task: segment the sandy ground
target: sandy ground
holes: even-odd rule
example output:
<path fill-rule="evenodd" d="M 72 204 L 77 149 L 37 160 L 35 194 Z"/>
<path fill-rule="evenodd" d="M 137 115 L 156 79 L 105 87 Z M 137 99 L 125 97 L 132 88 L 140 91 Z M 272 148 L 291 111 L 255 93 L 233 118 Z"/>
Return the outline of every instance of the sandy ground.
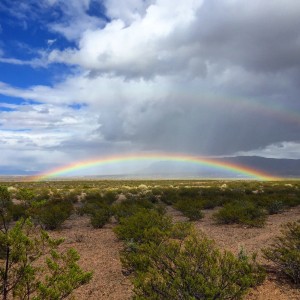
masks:
<path fill-rule="evenodd" d="M 112 225 L 108 225 L 101 229 L 96 229 L 92 228 L 87 217 L 81 217 L 75 216 L 64 223 L 62 230 L 50 233 L 54 237 L 64 237 L 65 241 L 62 248 L 75 248 L 80 255 L 80 266 L 86 271 L 93 271 L 93 277 L 91 282 L 77 289 L 74 295 L 77 299 L 87 299 L 91 300 L 110 299 L 114 300 L 121 299 L 130 299 L 132 294 L 132 287 L 129 279 L 122 274 L 122 268 L 119 255 L 119 252 L 122 248 L 122 244 L 115 235 L 112 230 Z"/>
<path fill-rule="evenodd" d="M 238 225 L 216 225 L 212 217 L 212 216 L 218 209 L 204 211 L 205 217 L 200 221 L 194 223 L 197 230 L 201 230 L 211 238 L 215 240 L 217 244 L 220 248 L 232 251 L 236 254 L 243 248 L 247 254 L 257 253 L 259 261 L 269 267 L 266 261 L 262 258 L 260 250 L 271 244 L 274 237 L 280 235 L 281 225 L 291 221 L 295 221 L 300 219 L 300 206 L 280 214 L 269 216 L 265 227 L 261 228 L 249 228 Z M 282 278 L 278 278 L 275 273 L 270 273 L 264 283 L 256 289 L 251 290 L 249 294 L 245 299 L 250 300 L 300 300 L 300 291 L 288 283 Z M 170 207 L 169 208 L 167 213 L 172 216 L 174 221 L 183 221 L 187 219 L 179 212 Z"/>
<path fill-rule="evenodd" d="M 119 252 L 122 248 L 122 244 L 116 237 L 112 230 L 113 225 L 109 224 L 102 229 L 93 229 L 89 224 L 89 218 L 74 216 L 66 222 L 61 230 L 50 234 L 57 237 L 65 237 L 64 248 L 74 247 L 79 253 L 81 257 L 80 262 L 81 267 L 85 270 L 92 270 L 94 273 L 92 281 L 75 292 L 76 299 L 88 299 L 95 300 L 108 299 L 123 300 L 130 299 L 132 295 L 132 286 L 128 278 L 122 274 L 122 268 L 119 256 Z M 247 228 L 242 226 L 230 225 L 216 225 L 212 219 L 212 215 L 216 210 L 210 210 L 204 211 L 205 215 L 204 219 L 195 223 L 196 229 L 204 231 L 208 236 L 215 240 L 217 244 L 220 248 L 229 250 L 237 253 L 242 246 L 248 254 L 258 252 L 269 244 L 275 236 L 279 234 L 281 224 L 300 219 L 300 207 L 289 210 L 279 215 L 269 216 L 266 226 L 263 228 Z M 251 290 L 245 300 L 300 300 L 300 292 L 287 283 L 281 278 L 277 278 L 275 273 L 271 274 L 263 284 L 256 289 Z M 185 220 L 181 213 L 169 207 L 167 213 L 173 217 L 174 221 L 181 221 Z M 260 254 L 259 259 L 263 261 Z"/>

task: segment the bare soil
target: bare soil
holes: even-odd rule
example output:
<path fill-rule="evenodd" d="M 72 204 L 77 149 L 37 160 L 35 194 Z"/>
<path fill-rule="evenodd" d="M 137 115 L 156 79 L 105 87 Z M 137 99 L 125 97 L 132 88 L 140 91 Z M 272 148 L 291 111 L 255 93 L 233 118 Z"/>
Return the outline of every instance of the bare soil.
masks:
<path fill-rule="evenodd" d="M 76 299 L 97 300 L 103 299 L 122 300 L 130 299 L 132 295 L 132 286 L 130 280 L 122 274 L 122 266 L 120 260 L 119 252 L 122 248 L 122 243 L 117 238 L 112 230 L 112 225 L 108 225 L 101 229 L 94 229 L 89 223 L 89 219 L 86 217 L 73 216 L 70 220 L 66 221 L 62 229 L 51 233 L 52 237 L 64 237 L 65 241 L 61 247 L 67 249 L 72 247 L 76 249 L 80 255 L 80 266 L 86 271 L 93 271 L 93 278 L 89 283 L 77 289 L 74 295 Z"/>
<path fill-rule="evenodd" d="M 59 231 L 51 233 L 52 236 L 59 237 L 66 237 L 62 247 L 67 248 L 74 247 L 79 253 L 81 257 L 80 262 L 81 267 L 85 270 L 93 271 L 94 273 L 92 281 L 79 289 L 75 293 L 76 299 L 102 300 L 106 299 L 123 300 L 130 299 L 132 295 L 132 286 L 128 277 L 122 275 L 122 266 L 120 260 L 119 252 L 122 248 L 122 244 L 116 237 L 112 229 L 114 225 L 110 224 L 101 229 L 93 229 L 89 223 L 88 218 L 84 217 L 74 216 L 64 224 L 63 228 Z M 207 234 L 210 238 L 214 239 L 219 247 L 237 253 L 238 253 L 242 246 L 248 254 L 258 252 L 258 259 L 263 263 L 268 265 L 261 256 L 260 250 L 270 244 L 275 236 L 279 235 L 282 224 L 300 219 L 300 206 L 285 212 L 281 214 L 269 216 L 265 228 L 248 228 L 244 226 L 232 225 L 216 225 L 213 219 L 213 214 L 217 210 L 210 210 L 204 211 L 205 216 L 201 221 L 195 222 L 196 229 L 202 231 Z M 284 278 L 280 278 L 276 272 L 270 272 L 265 282 L 257 288 L 251 290 L 245 300 L 300 300 L 300 292 L 287 282 Z M 174 222 L 187 220 L 180 212 L 179 212 L 168 206 L 167 214 L 173 217 Z"/>
<path fill-rule="evenodd" d="M 296 221 L 300 219 L 300 206 L 278 214 L 269 216 L 265 227 L 261 228 L 251 228 L 239 225 L 217 225 L 213 219 L 213 214 L 219 209 L 209 210 L 204 210 L 204 219 L 194 223 L 197 230 L 202 231 L 209 237 L 215 240 L 217 245 L 222 249 L 229 250 L 236 254 L 243 248 L 247 254 L 257 253 L 259 262 L 263 263 L 268 269 L 272 270 L 272 266 L 264 260 L 261 254 L 261 250 L 271 244 L 274 237 L 280 235 L 281 225 L 292 221 Z M 300 291 L 290 284 L 283 278 L 274 272 L 269 272 L 267 279 L 261 286 L 251 290 L 245 300 L 300 300 Z M 174 221 L 184 221 L 187 219 L 179 212 L 170 207 L 167 212 L 168 214 L 172 216 Z"/>

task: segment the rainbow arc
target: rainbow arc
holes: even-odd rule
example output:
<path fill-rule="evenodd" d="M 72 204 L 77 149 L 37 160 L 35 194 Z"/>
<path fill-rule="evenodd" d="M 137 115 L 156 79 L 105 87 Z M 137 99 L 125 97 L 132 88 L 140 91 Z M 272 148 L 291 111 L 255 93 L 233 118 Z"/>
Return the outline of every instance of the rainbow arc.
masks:
<path fill-rule="evenodd" d="M 32 177 L 31 180 L 36 181 L 42 181 L 68 174 L 68 173 L 96 166 L 102 166 L 112 164 L 119 164 L 125 162 L 154 161 L 159 161 L 182 162 L 189 163 L 201 166 L 230 172 L 236 176 L 266 181 L 279 180 L 279 178 L 261 170 L 248 167 L 248 166 L 233 163 L 218 159 L 181 154 L 167 153 L 152 153 L 150 154 L 130 154 L 110 156 L 105 156 L 77 162 L 72 164 L 66 165 Z"/>

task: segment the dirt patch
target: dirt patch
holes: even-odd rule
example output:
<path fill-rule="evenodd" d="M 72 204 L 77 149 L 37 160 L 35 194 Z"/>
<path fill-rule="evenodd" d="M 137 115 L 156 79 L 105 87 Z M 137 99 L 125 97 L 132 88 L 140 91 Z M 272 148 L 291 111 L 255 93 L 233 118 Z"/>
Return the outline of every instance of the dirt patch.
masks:
<path fill-rule="evenodd" d="M 112 230 L 113 225 L 108 225 L 101 229 L 93 229 L 90 225 L 87 217 L 74 216 L 64 224 L 62 230 L 55 232 L 51 232 L 51 235 L 57 237 L 65 237 L 65 241 L 62 246 L 65 249 L 73 247 L 78 251 L 81 257 L 80 262 L 81 267 L 85 270 L 90 270 L 94 272 L 92 281 L 88 284 L 78 289 L 75 293 L 76 299 L 84 299 L 99 300 L 103 299 L 123 300 L 130 299 L 132 295 L 132 286 L 128 277 L 122 275 L 122 266 L 120 260 L 119 252 L 122 248 L 122 244 L 116 237 Z M 204 211 L 205 217 L 200 221 L 194 223 L 197 230 L 202 230 L 211 238 L 215 240 L 217 244 L 220 248 L 229 250 L 236 253 L 243 247 L 248 254 L 255 252 L 260 253 L 260 250 L 270 244 L 273 238 L 278 235 L 282 224 L 300 219 L 300 207 L 297 207 L 278 215 L 269 216 L 265 228 L 251 228 L 235 225 L 216 225 L 212 217 L 213 213 L 218 210 L 208 210 Z M 263 284 L 257 288 L 251 290 L 245 300 L 300 300 L 300 295 L 299 290 L 296 290 L 282 279 L 278 279 L 275 274 L 271 273 Z M 167 207 L 167 214 L 171 216 L 175 222 L 186 221 L 187 219 L 178 211 L 171 207 Z M 259 259 L 263 261 L 260 254 Z"/>
<path fill-rule="evenodd" d="M 300 220 L 300 206 L 278 214 L 268 216 L 266 224 L 263 228 L 250 228 L 246 226 L 236 225 L 217 225 L 213 219 L 213 214 L 219 209 L 209 210 L 204 210 L 204 218 L 200 221 L 195 223 L 196 228 L 205 232 L 210 238 L 214 239 L 221 248 L 229 250 L 237 254 L 241 248 L 245 249 L 247 253 L 259 252 L 264 247 L 270 244 L 274 238 L 280 234 L 281 226 L 283 224 L 292 221 Z"/>
<path fill-rule="evenodd" d="M 129 279 L 122 274 L 122 268 L 119 255 L 119 252 L 122 248 L 122 243 L 116 237 L 109 225 L 101 229 L 95 229 L 90 226 L 88 218 L 75 216 L 66 222 L 61 230 L 56 232 L 52 232 L 50 236 L 57 237 L 64 237 L 65 241 L 61 247 L 66 249 L 72 247 L 76 249 L 80 255 L 80 266 L 87 271 L 93 271 L 93 278 L 91 282 L 79 288 L 74 294 L 76 299 L 103 300 L 111 299 L 115 300 L 120 299 L 130 299 L 132 295 L 132 287 Z"/>
<path fill-rule="evenodd" d="M 267 262 L 262 258 L 261 249 L 271 244 L 273 239 L 280 234 L 281 225 L 292 221 L 296 221 L 300 219 L 300 206 L 289 210 L 281 214 L 273 215 L 269 216 L 265 227 L 261 228 L 249 228 L 245 226 L 237 225 L 217 225 L 213 219 L 213 214 L 219 209 L 209 210 L 204 210 L 205 217 L 201 220 L 194 223 L 197 230 L 201 230 L 212 239 L 215 240 L 217 245 L 222 249 L 229 250 L 236 254 L 243 248 L 248 254 L 257 253 L 259 261 L 267 265 Z M 288 283 L 282 278 L 278 278 L 276 275 L 271 273 L 263 284 L 255 289 L 252 289 L 245 299 L 250 300 L 300 300 L 300 291 Z M 174 221 L 183 221 L 187 219 L 178 211 L 173 208 L 167 208 L 167 214 L 173 217 Z"/>

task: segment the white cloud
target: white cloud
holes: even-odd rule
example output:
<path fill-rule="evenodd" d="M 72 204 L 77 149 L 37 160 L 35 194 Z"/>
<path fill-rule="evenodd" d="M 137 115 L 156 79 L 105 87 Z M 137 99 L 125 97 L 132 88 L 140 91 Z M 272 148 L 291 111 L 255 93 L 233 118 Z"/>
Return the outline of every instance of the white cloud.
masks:
<path fill-rule="evenodd" d="M 55 22 L 48 24 L 49 30 L 59 33 L 69 40 L 78 41 L 81 37 L 84 32 L 88 30 L 95 30 L 104 26 L 105 22 L 104 20 L 88 14 L 88 10 L 91 2 L 91 0 L 74 0 L 70 1 L 58 0 L 49 4 L 59 6 L 63 14 L 62 18 Z"/>
<path fill-rule="evenodd" d="M 113 19 L 119 19 L 123 20 L 126 24 L 130 24 L 130 23 L 139 19 L 144 16 L 148 7 L 156 2 L 155 0 L 147 0 L 143 1 L 137 0 L 126 0 L 122 1 L 114 0 L 106 0 L 105 2 L 106 12 L 108 16 L 109 17 Z"/>
<path fill-rule="evenodd" d="M 39 170 L 49 168 L 51 164 L 58 165 L 73 161 L 74 157 L 82 155 L 81 143 L 101 142 L 101 136 L 94 134 L 99 126 L 97 114 L 93 114 L 84 108 L 74 109 L 65 105 L 58 105 L 44 104 L 34 105 L 30 104 L 14 105 L 4 104 L 0 106 L 12 109 L 7 111 L 0 111 L 1 128 L 0 129 L 0 150 L 1 152 L 0 165 L 6 166 L 8 163 L 12 166 L 18 167 L 18 165 L 27 170 L 34 169 Z M 72 143 L 74 144 L 68 148 L 61 145 L 67 145 Z M 75 152 L 75 156 L 69 155 L 71 151 Z"/>
<path fill-rule="evenodd" d="M 282 107 L 296 112 L 299 98 L 299 76 L 297 69 L 299 58 L 298 24 L 300 19 L 299 5 L 290 0 L 267 2 L 256 0 L 245 6 L 244 1 L 214 1 L 128 0 L 124 1 L 108 0 L 104 2 L 107 15 L 112 21 L 105 25 L 100 17 L 91 16 L 88 11 L 90 0 L 63 1 L 59 0 L 46 0 L 38 3 L 44 11 L 53 6 L 63 8 L 63 15 L 56 22 L 47 24 L 50 31 L 58 33 L 76 42 L 76 48 L 60 50 L 56 49 L 59 43 L 48 41 L 53 51 L 39 53 L 40 57 L 29 61 L 3 57 L 0 51 L 0 62 L 39 67 L 59 62 L 76 66 L 72 73 L 49 85 L 35 85 L 25 88 L 18 88 L 0 81 L 0 94 L 24 99 L 24 105 L 3 105 L 13 111 L 0 111 L 2 145 L 3 163 L 17 156 L 29 168 L 33 160 L 38 166 L 50 156 L 54 164 L 115 152 L 161 150 L 189 152 L 199 154 L 226 155 L 234 153 L 241 155 L 260 155 L 272 157 L 298 157 L 299 145 L 296 141 L 299 136 L 299 122 L 289 123 Z M 26 104 L 26 100 L 34 100 L 43 104 L 38 105 Z M 85 104 L 77 110 L 70 108 L 72 104 Z M 286 17 L 280 15 L 284 10 Z"/>
<path fill-rule="evenodd" d="M 235 153 L 235 155 L 252 156 L 260 156 L 270 158 L 285 158 L 296 159 L 300 159 L 300 142 L 292 142 L 288 141 L 290 142 L 282 142 L 274 144 L 269 145 L 263 148 L 253 150 L 249 151 L 242 151 Z"/>
<path fill-rule="evenodd" d="M 26 65 L 30 66 L 34 68 L 41 67 L 46 67 L 48 64 L 47 60 L 45 60 L 41 58 L 37 58 L 30 60 L 24 60 L 13 58 L 8 58 L 1 56 L 4 54 L 0 52 L 0 63 L 5 63 L 9 64 L 18 65 L 23 66 L 21 65 Z"/>
<path fill-rule="evenodd" d="M 150 77 L 161 74 L 167 74 L 177 72 L 189 61 L 188 57 L 193 54 L 193 49 L 184 45 L 184 32 L 192 25 L 196 18 L 197 11 L 201 5 L 201 1 L 190 0 L 182 2 L 178 2 L 174 6 L 174 1 L 166 0 L 159 0 L 148 7 L 144 16 L 139 15 L 127 26 L 123 19 L 115 19 L 103 28 L 85 30 L 79 40 L 79 49 L 69 49 L 62 51 L 54 50 L 49 55 L 49 61 L 78 65 L 88 70 L 94 70 L 103 73 L 108 73 L 133 77 Z"/>
<path fill-rule="evenodd" d="M 56 39 L 48 39 L 47 41 L 47 45 L 50 46 L 51 46 L 58 40 Z"/>

